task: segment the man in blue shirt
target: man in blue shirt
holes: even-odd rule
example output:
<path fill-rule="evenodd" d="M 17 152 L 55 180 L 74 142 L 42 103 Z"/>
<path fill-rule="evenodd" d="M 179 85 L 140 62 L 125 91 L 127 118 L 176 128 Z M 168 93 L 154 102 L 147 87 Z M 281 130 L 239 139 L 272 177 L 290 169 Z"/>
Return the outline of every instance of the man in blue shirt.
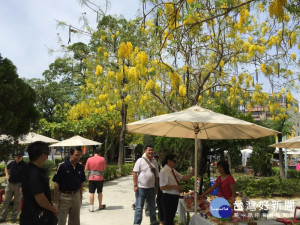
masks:
<path fill-rule="evenodd" d="M 3 204 L 0 217 L 0 222 L 2 222 L 6 221 L 6 216 L 7 218 L 9 204 L 13 196 L 14 196 L 14 205 L 12 211 L 11 221 L 16 223 L 22 196 L 21 189 L 21 176 L 26 164 L 23 160 L 23 152 L 19 151 L 15 156 L 15 160 L 10 162 L 5 169 L 6 181 L 7 179 L 8 184 L 5 190 L 5 198 Z"/>
<path fill-rule="evenodd" d="M 82 155 L 82 151 L 80 147 L 76 147 L 70 150 L 70 158 L 61 164 L 57 172 L 54 196 L 55 202 L 59 210 L 58 225 L 65 225 L 68 216 L 68 225 L 80 225 L 80 210 L 82 198 L 82 194 L 83 184 L 86 180 L 84 170 L 84 166 L 78 162 Z"/>

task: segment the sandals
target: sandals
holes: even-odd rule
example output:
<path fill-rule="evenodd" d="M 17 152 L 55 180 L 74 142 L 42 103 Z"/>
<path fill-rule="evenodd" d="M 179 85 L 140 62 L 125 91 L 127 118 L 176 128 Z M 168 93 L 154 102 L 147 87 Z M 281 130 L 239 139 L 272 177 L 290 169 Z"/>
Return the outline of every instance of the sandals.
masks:
<path fill-rule="evenodd" d="M 107 207 L 105 206 L 107 205 L 103 204 L 101 209 L 100 207 L 98 210 L 103 210 Z"/>

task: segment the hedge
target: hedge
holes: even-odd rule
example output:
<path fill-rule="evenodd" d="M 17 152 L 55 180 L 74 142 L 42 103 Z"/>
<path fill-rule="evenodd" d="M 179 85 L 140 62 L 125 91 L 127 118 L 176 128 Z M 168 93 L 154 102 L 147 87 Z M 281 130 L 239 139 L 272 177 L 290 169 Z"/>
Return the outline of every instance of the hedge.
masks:
<path fill-rule="evenodd" d="M 287 171 L 287 178 L 292 179 L 300 179 L 300 171 L 298 171 L 294 169 L 289 169 L 285 170 Z M 275 176 L 280 177 L 280 168 L 278 167 L 273 167 L 272 170 L 272 174 Z"/>
<path fill-rule="evenodd" d="M 236 185 L 236 190 L 244 195 L 251 197 L 260 197 L 264 196 L 267 197 L 284 196 L 288 197 L 295 196 L 299 196 L 300 192 L 300 188 L 299 181 L 298 179 L 282 179 L 274 177 L 269 177 L 271 178 L 241 178 L 237 180 Z"/>
<path fill-rule="evenodd" d="M 5 174 L 5 169 L 6 165 L 4 164 L 0 164 L 0 176 L 4 176 Z"/>
<path fill-rule="evenodd" d="M 104 172 L 104 180 L 106 181 L 115 179 L 122 176 L 126 176 L 132 174 L 132 172 L 134 165 L 133 163 L 129 163 L 120 166 L 116 165 L 110 165 L 106 166 L 106 168 Z"/>

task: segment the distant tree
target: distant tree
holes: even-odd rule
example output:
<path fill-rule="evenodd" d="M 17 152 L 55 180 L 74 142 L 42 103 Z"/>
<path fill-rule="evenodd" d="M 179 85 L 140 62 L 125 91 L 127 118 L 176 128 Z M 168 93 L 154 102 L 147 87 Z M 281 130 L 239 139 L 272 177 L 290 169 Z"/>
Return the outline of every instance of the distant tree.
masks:
<path fill-rule="evenodd" d="M 6 58 L 2 58 L 0 53 L 0 118 L 0 135 L 8 135 L 12 137 L 12 139 L 17 139 L 21 135 L 28 133 L 30 129 L 31 124 L 35 122 L 38 119 L 39 115 L 34 105 L 35 104 L 36 96 L 34 90 L 27 84 L 23 80 L 19 78 L 14 65 L 10 60 Z M 8 154 L 9 150 L 9 145 L 0 145 L 0 153 L 0 160 L 6 158 Z"/>

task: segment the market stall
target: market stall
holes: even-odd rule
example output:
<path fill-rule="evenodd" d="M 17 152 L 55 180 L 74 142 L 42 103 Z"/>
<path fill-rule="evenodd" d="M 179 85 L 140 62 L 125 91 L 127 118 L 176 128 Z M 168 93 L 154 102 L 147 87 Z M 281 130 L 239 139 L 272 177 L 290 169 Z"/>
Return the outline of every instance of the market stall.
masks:
<path fill-rule="evenodd" d="M 212 210 L 212 205 L 217 206 L 213 202 L 223 198 L 215 196 L 210 196 L 206 199 L 197 199 L 198 204 L 197 207 L 197 214 L 194 213 L 194 201 L 193 190 L 188 193 L 182 193 L 183 197 L 179 200 L 178 207 L 178 218 L 180 222 L 184 225 L 223 225 L 282 225 L 282 223 L 267 218 L 267 212 L 260 208 L 264 206 L 251 207 L 250 205 L 244 206 L 242 205 L 250 200 L 246 198 L 237 197 L 235 203 L 230 203 L 226 200 L 232 211 L 229 213 L 227 218 L 221 217 L 217 218 Z"/>
<path fill-rule="evenodd" d="M 244 224 L 253 225 L 283 225 L 283 223 L 278 222 L 274 220 L 264 219 L 258 220 L 254 220 L 250 222 L 248 221 L 247 223 L 246 221 L 235 223 L 230 221 L 226 222 L 219 222 L 219 223 L 208 220 L 203 217 L 200 217 L 202 216 L 198 214 L 194 214 L 191 219 L 189 223 L 189 225 L 200 225 L 198 224 L 205 225 L 215 225 L 219 224 L 234 225 L 246 225 Z"/>

